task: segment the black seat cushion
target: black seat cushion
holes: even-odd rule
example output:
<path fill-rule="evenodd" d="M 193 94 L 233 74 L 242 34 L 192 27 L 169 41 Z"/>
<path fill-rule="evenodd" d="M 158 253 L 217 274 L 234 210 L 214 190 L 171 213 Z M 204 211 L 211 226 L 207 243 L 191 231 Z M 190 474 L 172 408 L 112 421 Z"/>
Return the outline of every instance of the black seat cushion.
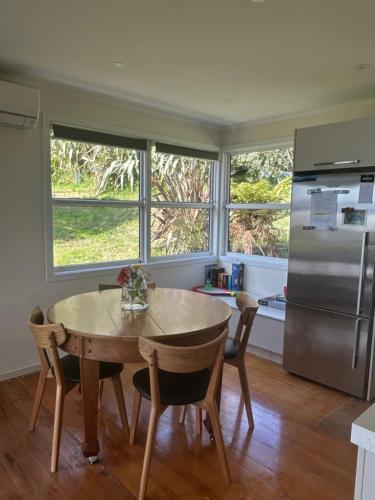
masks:
<path fill-rule="evenodd" d="M 169 372 L 162 370 L 158 370 L 158 376 L 160 396 L 160 401 L 162 404 L 175 405 L 184 405 L 196 402 L 204 398 L 206 394 L 210 379 L 210 370 L 207 368 L 197 372 L 182 374 Z M 150 400 L 151 399 L 150 384 L 149 369 L 145 368 L 135 373 L 133 377 L 133 383 L 135 387 L 141 395 Z"/>
<path fill-rule="evenodd" d="M 80 383 L 80 372 L 79 357 L 71 355 L 67 355 L 61 358 L 61 362 L 64 379 L 68 382 L 76 383 Z M 99 379 L 109 378 L 121 373 L 124 366 L 120 363 L 100 362 L 100 368 Z"/>
<path fill-rule="evenodd" d="M 235 342 L 233 338 L 227 338 L 226 343 L 225 341 L 224 355 L 224 359 L 232 359 L 236 357 L 239 349 L 239 344 Z"/>

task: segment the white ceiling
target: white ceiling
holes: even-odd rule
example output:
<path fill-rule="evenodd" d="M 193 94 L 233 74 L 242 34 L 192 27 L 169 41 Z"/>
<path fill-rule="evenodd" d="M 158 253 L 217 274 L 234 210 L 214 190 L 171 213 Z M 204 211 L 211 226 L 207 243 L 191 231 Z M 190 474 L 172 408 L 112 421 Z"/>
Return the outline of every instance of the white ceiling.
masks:
<path fill-rule="evenodd" d="M 255 3 L 249 0 L 0 0 L 0 71 L 62 82 L 223 125 L 234 125 L 256 120 L 313 110 L 375 96 L 375 0 L 268 0 L 264 3 Z M 353 69 L 358 63 L 369 63 L 371 68 L 360 71 Z M 125 61 L 124 69 L 113 68 L 112 61 Z"/>

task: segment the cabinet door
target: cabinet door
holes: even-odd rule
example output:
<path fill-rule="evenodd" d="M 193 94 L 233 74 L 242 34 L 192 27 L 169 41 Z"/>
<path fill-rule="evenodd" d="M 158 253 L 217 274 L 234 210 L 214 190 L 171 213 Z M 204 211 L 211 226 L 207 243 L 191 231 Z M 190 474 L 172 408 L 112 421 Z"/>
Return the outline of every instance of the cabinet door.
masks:
<path fill-rule="evenodd" d="M 375 117 L 363 119 L 299 129 L 296 131 L 295 154 L 295 171 L 329 170 L 340 168 L 347 168 L 373 166 L 375 165 L 375 150 L 374 146 L 375 130 Z"/>

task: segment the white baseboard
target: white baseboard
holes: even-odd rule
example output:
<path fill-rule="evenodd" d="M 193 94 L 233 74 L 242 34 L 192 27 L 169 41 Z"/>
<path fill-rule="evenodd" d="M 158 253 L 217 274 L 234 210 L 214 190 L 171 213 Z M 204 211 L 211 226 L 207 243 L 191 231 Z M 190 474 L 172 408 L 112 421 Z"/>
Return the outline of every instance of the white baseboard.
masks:
<path fill-rule="evenodd" d="M 0 381 L 2 381 L 14 378 L 31 373 L 35 372 L 40 370 L 40 363 L 36 363 L 36 364 L 29 365 L 24 367 L 13 370 L 2 372 L 0 372 Z"/>
<path fill-rule="evenodd" d="M 261 348 L 253 345 L 248 345 L 247 348 L 247 352 L 249 352 L 257 356 L 268 360 L 278 364 L 282 365 L 282 361 L 283 359 L 282 355 Z"/>

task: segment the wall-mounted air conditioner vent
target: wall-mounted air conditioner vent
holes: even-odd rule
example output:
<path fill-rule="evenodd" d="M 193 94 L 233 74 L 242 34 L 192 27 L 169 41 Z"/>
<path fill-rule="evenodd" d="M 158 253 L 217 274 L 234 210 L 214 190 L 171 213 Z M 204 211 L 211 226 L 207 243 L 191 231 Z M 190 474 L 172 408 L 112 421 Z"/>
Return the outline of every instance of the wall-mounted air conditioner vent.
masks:
<path fill-rule="evenodd" d="M 36 126 L 39 114 L 40 94 L 40 90 L 26 86 L 5 81 L 0 81 L 0 126 L 6 126 L 22 128 L 32 128 Z"/>

